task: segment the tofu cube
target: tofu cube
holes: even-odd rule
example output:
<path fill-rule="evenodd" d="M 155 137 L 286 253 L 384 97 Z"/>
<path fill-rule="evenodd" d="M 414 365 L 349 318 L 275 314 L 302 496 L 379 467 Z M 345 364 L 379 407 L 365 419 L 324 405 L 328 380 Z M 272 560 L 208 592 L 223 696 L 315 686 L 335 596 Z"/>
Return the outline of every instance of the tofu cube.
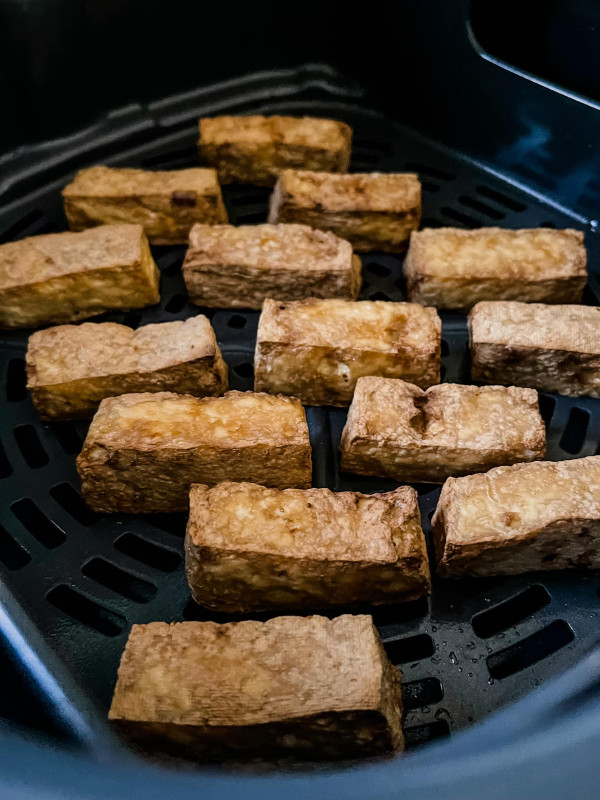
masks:
<path fill-rule="evenodd" d="M 108 225 L 98 229 L 76 233 L 68 232 L 35 236 L 0 246 L 0 328 L 23 328 L 74 321 L 99 314 L 107 310 L 139 308 L 157 303 L 159 299 L 159 272 L 150 252 L 147 239 L 140 225 Z"/>
<path fill-rule="evenodd" d="M 130 394 L 104 399 L 92 422 L 77 464 L 84 498 L 90 507 L 99 512 L 150 513 L 188 510 L 189 487 L 194 483 L 215 484 L 226 480 L 255 482 L 276 487 L 309 487 L 311 482 L 311 451 L 305 413 L 299 401 L 291 398 L 244 392 L 230 391 L 222 397 L 201 398 L 165 392 Z"/>
<path fill-rule="evenodd" d="M 539 411 L 538 396 L 535 390 L 500 386 L 478 387 L 444 383 L 424 390 L 401 380 L 365 376 L 358 381 L 340 444 L 342 469 L 354 473 L 392 478 L 399 481 L 416 482 L 442 482 L 448 477 L 484 471 L 495 466 L 544 458 L 546 446 L 545 427 Z"/>
<path fill-rule="evenodd" d="M 502 575 L 517 574 L 535 570 L 600 568 L 600 455 L 557 462 L 538 462 L 498 467 L 486 473 L 459 478 L 449 478 L 443 486 L 439 502 L 432 522 L 439 575 L 443 577 Z"/>
<path fill-rule="evenodd" d="M 201 761 L 249 758 L 275 759 L 289 757 L 312 760 L 333 759 L 373 755 L 403 749 L 401 673 L 388 661 L 370 615 L 344 615 L 335 618 L 280 616 L 267 621 L 151 623 L 133 626 L 121 660 L 109 717 L 121 732 L 148 748 Z"/>
<path fill-rule="evenodd" d="M 286 168 L 298 168 L 329 172 L 346 172 L 350 161 L 352 130 L 347 124 L 334 120 L 310 117 L 268 116 L 223 116 L 200 119 L 199 124 L 199 140 L 198 144 L 200 157 L 205 163 L 217 169 L 221 184 L 242 183 L 269 186 L 274 184 L 280 171 Z"/>
<path fill-rule="evenodd" d="M 213 169 L 195 168 L 166 171 L 149 171 L 136 169 L 96 166 L 78 172 L 73 181 L 62 192 L 66 214 L 71 230 L 79 231 L 102 224 L 124 222 L 142 224 L 151 244 L 182 244 L 187 242 L 190 229 L 197 222 L 213 224 L 227 222 L 227 215 L 216 173 Z"/>
<path fill-rule="evenodd" d="M 441 322 L 435 310 L 423 308 L 417 304 L 370 301 L 353 302 L 335 299 L 282 302 L 266 299 L 259 322 L 255 358 L 255 390 L 296 396 L 309 405 L 347 406 L 351 403 L 357 378 L 367 375 L 403 378 L 424 388 L 440 382 Z"/>
<path fill-rule="evenodd" d="M 416 175 L 372 173 L 340 175 L 290 169 L 282 171 L 271 198 L 269 223 L 303 223 L 315 228 L 330 231 L 351 242 L 357 252 L 379 251 L 401 252 L 406 249 L 411 232 L 417 229 L 421 218 L 421 185 Z"/>

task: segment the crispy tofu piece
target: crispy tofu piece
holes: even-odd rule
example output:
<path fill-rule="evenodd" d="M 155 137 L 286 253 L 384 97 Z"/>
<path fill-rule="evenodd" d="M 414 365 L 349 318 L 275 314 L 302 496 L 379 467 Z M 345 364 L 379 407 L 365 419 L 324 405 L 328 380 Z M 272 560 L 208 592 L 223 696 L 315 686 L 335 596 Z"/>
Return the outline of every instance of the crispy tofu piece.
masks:
<path fill-rule="evenodd" d="M 46 329 L 30 335 L 26 357 L 27 371 L 27 385 L 40 416 L 46 420 L 64 420 L 92 417 L 102 399 L 132 392 L 157 392 L 167 390 L 199 396 L 219 395 L 226 391 L 228 384 L 228 369 L 223 359 L 209 320 L 201 314 L 184 322 L 178 321 L 147 325 L 136 330 L 114 323 L 84 323 L 78 326 L 66 325 Z"/>
<path fill-rule="evenodd" d="M 293 302 L 282 302 L 266 299 L 259 322 L 255 358 L 255 390 L 296 396 L 309 405 L 346 406 L 350 404 L 357 379 L 366 375 L 400 377 L 424 388 L 440 381 L 441 337 L 441 323 L 436 311 L 415 304 L 378 301 L 309 300 Z"/>
<path fill-rule="evenodd" d="M 546 450 L 545 427 L 539 411 L 538 396 L 535 390 L 500 386 L 478 387 L 444 383 L 424 390 L 401 380 L 376 377 L 365 377 L 358 380 L 340 444 L 342 469 L 354 473 L 386 477 L 409 482 L 443 482 L 447 477 L 485 471 L 495 466 L 543 458 Z"/>
<path fill-rule="evenodd" d="M 297 300 L 312 296 L 321 298 L 332 297 L 357 299 L 361 284 L 361 261 L 353 252 L 350 244 L 330 233 L 314 230 L 304 225 L 266 225 L 226 226 L 195 225 L 190 232 L 190 245 L 183 264 L 183 276 L 192 302 L 203 307 L 261 309 L 265 297 L 276 297 L 282 300 Z"/>
<path fill-rule="evenodd" d="M 416 175 L 372 173 L 340 175 L 290 169 L 282 171 L 271 198 L 269 223 L 303 223 L 319 229 L 331 231 L 342 238 L 349 240 L 357 252 L 375 251 L 400 252 L 406 249 L 411 232 L 418 227 L 421 216 L 421 185 Z"/>
<path fill-rule="evenodd" d="M 122 732 L 146 747 L 202 761 L 217 761 L 250 757 L 271 760 L 284 756 L 314 760 L 367 756 L 403 748 L 401 674 L 388 660 L 370 615 L 343 615 L 335 618 L 280 616 L 264 622 L 248 621 L 219 624 L 212 622 L 153 623 L 133 626 L 121 660 L 109 717 Z"/>
<path fill-rule="evenodd" d="M 190 228 L 197 222 L 213 224 L 227 222 L 227 215 L 216 173 L 213 169 L 197 168 L 166 171 L 154 171 L 96 166 L 78 172 L 72 182 L 62 192 L 66 214 L 71 230 L 78 231 L 103 224 L 124 222 L 142 224 L 151 244 L 178 244 L 187 242 Z"/>
<path fill-rule="evenodd" d="M 582 232 L 570 229 L 558 230 L 548 228 L 511 230 L 491 227 L 472 230 L 449 228 L 427 229 L 413 233 L 404 266 L 410 300 L 443 309 L 467 310 L 481 300 L 521 300 L 529 302 L 540 301 L 551 303 L 580 302 L 587 277 L 586 265 L 587 257 Z"/>
<path fill-rule="evenodd" d="M 249 392 L 230 391 L 222 397 L 200 398 L 166 392 L 130 394 L 104 399 L 92 422 L 77 464 L 84 499 L 92 509 L 102 512 L 149 513 L 187 510 L 190 484 L 196 483 L 214 484 L 224 481 L 251 481 L 275 487 L 309 487 L 311 483 L 311 451 L 304 409 L 297 399 Z"/>
<path fill-rule="evenodd" d="M 216 168 L 221 184 L 248 183 L 258 185 L 273 186 L 281 169 L 298 168 L 329 172 L 346 172 L 350 161 L 352 130 L 347 124 L 334 120 L 310 117 L 262 116 L 220 116 L 201 119 L 199 123 L 199 153 L 202 160 L 209 165 Z"/>
<path fill-rule="evenodd" d="M 549 305 L 499 301 L 478 303 L 471 311 L 468 318 L 473 379 L 485 383 L 508 383 L 566 395 L 600 397 L 600 308 L 580 305 Z"/>
<path fill-rule="evenodd" d="M 201 485 L 191 486 L 190 513 L 186 537 L 186 574 L 195 602 L 212 610 L 236 613 L 292 608 L 322 608 L 326 606 L 393 603 L 416 599 L 430 592 L 430 579 L 425 540 L 421 527 L 416 491 L 406 486 L 384 494 L 366 495 L 353 492 L 334 493 L 327 489 L 271 489 L 251 483 L 223 483 L 211 489 Z"/>
<path fill-rule="evenodd" d="M 432 521 L 439 574 L 444 577 L 516 574 L 534 570 L 563 569 L 573 567 L 600 568 L 600 455 L 559 462 L 538 462 L 499 467 L 485 473 L 459 478 L 449 478 L 444 485 L 436 511 Z"/>
<path fill-rule="evenodd" d="M 126 309 L 139 308 L 157 303 L 159 299 L 159 272 L 150 252 L 147 239 L 140 225 L 108 225 L 98 229 L 82 232 L 38 235 L 0 246 L 0 328 L 23 328 L 73 321 L 96 315 L 110 309 Z"/>

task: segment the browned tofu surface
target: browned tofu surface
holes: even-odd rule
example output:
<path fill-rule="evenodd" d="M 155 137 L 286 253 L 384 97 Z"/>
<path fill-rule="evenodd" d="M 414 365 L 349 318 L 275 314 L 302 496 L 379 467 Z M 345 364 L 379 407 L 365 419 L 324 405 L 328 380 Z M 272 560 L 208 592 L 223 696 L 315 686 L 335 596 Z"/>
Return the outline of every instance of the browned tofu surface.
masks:
<path fill-rule="evenodd" d="M 484 471 L 495 466 L 543 458 L 546 447 L 545 426 L 540 415 L 537 392 L 530 389 L 499 386 L 476 387 L 444 383 L 424 390 L 401 380 L 365 376 L 358 381 L 340 444 L 342 469 L 361 474 L 382 476 L 410 482 L 441 482 L 448 477 Z"/>
<path fill-rule="evenodd" d="M 268 760 L 285 756 L 318 760 L 372 755 L 403 748 L 401 674 L 388 661 L 370 615 L 343 615 L 336 618 L 279 616 L 264 622 L 252 621 L 221 624 L 210 622 L 153 623 L 133 626 L 121 660 L 109 717 L 122 731 L 147 746 L 202 761 L 259 756 Z"/>
<path fill-rule="evenodd" d="M 84 323 L 78 326 L 67 325 L 50 328 L 34 333 L 29 339 L 26 358 L 27 370 L 27 384 L 35 406 L 43 419 L 75 419 L 93 416 L 101 400 L 107 397 L 134 392 L 155 392 L 167 390 L 199 396 L 221 395 L 228 387 L 228 370 L 220 351 L 210 322 L 202 314 L 187 320 L 147 325 L 136 330 L 114 323 Z"/>
<path fill-rule="evenodd" d="M 73 181 L 63 191 L 65 211 L 71 230 L 78 231 L 103 224 L 124 222 L 142 224 L 151 244 L 174 244 L 187 242 L 190 228 L 196 223 L 227 223 L 227 215 L 216 173 L 213 169 L 195 168 L 166 171 L 148 171 L 137 169 L 96 166 L 78 172 Z"/>
<path fill-rule="evenodd" d="M 539 462 L 499 467 L 486 473 L 449 479 L 444 484 L 433 522 L 438 571 L 443 576 L 515 574 L 536 570 L 600 567 L 600 455 L 585 458 L 556 462 Z"/>
<path fill-rule="evenodd" d="M 545 228 L 514 230 L 491 228 L 468 230 L 452 228 L 427 229 L 413 233 L 404 266 L 410 300 L 444 309 L 467 310 L 481 300 L 521 300 L 529 302 L 539 301 L 554 303 L 580 302 L 587 277 L 586 265 L 587 257 L 582 232 L 570 229 L 558 230 Z"/>
<path fill-rule="evenodd" d="M 485 383 L 508 383 L 566 395 L 600 397 L 600 308 L 580 305 L 549 305 L 499 301 L 478 303 L 469 313 L 469 328 L 473 379 Z"/>
<path fill-rule="evenodd" d="M 310 117 L 264 116 L 223 116 L 201 119 L 199 123 L 199 155 L 205 163 L 216 168 L 221 184 L 246 183 L 269 186 L 274 184 L 279 173 L 282 169 L 291 167 L 326 172 L 346 172 L 350 161 L 352 130 L 347 124 L 334 120 Z"/>
<path fill-rule="evenodd" d="M 411 232 L 418 227 L 421 216 L 421 185 L 416 175 L 373 173 L 339 175 L 297 170 L 286 170 L 281 173 L 271 199 L 269 222 L 303 223 L 312 227 L 330 231 L 350 241 L 357 252 L 377 251 L 401 252 L 406 249 Z"/>
<path fill-rule="evenodd" d="M 415 304 L 379 301 L 309 300 L 294 302 L 280 302 L 266 299 L 259 322 L 255 358 L 255 389 L 296 396 L 309 405 L 348 405 L 351 401 L 357 379 L 366 375 L 403 378 L 425 388 L 440 381 L 441 323 L 436 311 Z"/>
<path fill-rule="evenodd" d="M 98 229 L 76 233 L 43 234 L 0 246 L 0 328 L 24 328 L 79 320 L 112 309 L 133 309 L 155 304 L 159 301 L 159 273 L 150 251 L 147 239 L 140 225 L 108 225 Z"/>
<path fill-rule="evenodd" d="M 190 496 L 190 513 L 186 538 L 186 572 L 195 602 L 212 609 L 234 613 L 274 609 L 319 608 L 335 605 L 382 604 L 416 599 L 429 592 L 430 582 L 426 548 L 415 490 L 405 486 L 384 494 L 366 495 L 353 492 L 334 493 L 327 489 L 271 489 L 248 483 L 223 483 L 211 489 L 205 486 L 192 486 Z"/>
<path fill-rule="evenodd" d="M 228 226 L 195 225 L 190 232 L 190 245 L 183 264 L 183 274 L 191 302 L 204 307 L 233 308 L 238 307 L 260 309 L 266 297 L 275 297 L 280 300 L 296 300 L 308 297 L 333 297 L 356 299 L 361 287 L 361 263 L 359 257 L 353 254 L 351 245 L 333 234 L 312 229 L 304 225 L 266 225 Z"/>
<path fill-rule="evenodd" d="M 77 464 L 84 499 L 93 510 L 104 512 L 148 513 L 187 510 L 190 485 L 194 483 L 215 484 L 226 480 L 255 482 L 276 487 L 309 487 L 311 482 L 311 451 L 304 409 L 297 399 L 247 392 L 230 391 L 222 397 L 199 398 L 165 392 L 130 394 L 104 399 L 92 422 Z"/>

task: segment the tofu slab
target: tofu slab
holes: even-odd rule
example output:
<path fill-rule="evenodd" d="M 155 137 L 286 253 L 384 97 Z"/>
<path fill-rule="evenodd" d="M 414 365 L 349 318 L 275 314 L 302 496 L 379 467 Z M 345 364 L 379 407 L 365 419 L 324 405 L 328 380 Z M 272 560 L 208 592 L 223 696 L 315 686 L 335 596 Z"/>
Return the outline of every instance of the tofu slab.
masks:
<path fill-rule="evenodd" d="M 586 264 L 587 258 L 582 232 L 570 229 L 558 230 L 545 228 L 514 230 L 491 228 L 468 230 L 452 228 L 426 229 L 413 233 L 404 266 L 410 300 L 443 309 L 467 310 L 481 300 L 520 300 L 528 302 L 565 303 L 580 303 L 587 277 Z"/>
<path fill-rule="evenodd" d="M 600 397 L 600 308 L 580 305 L 551 305 L 498 301 L 478 303 L 471 311 L 468 318 L 473 379 L 485 383 L 508 383 L 566 395 Z"/>
<path fill-rule="evenodd" d="M 411 232 L 417 229 L 421 218 L 421 185 L 416 175 L 371 173 L 339 175 L 300 170 L 286 170 L 281 173 L 271 198 L 269 222 L 302 223 L 318 229 L 327 230 L 351 242 L 355 250 L 361 252 L 378 251 L 401 252 L 406 249 Z"/>
<path fill-rule="evenodd" d="M 340 445 L 342 469 L 359 474 L 381 476 L 409 482 L 442 482 L 448 477 L 485 471 L 495 466 L 543 458 L 546 450 L 545 427 L 539 411 L 537 391 L 529 389 L 499 386 L 478 387 L 444 383 L 424 390 L 402 380 L 373 377 L 365 377 L 358 380 Z"/>
<path fill-rule="evenodd" d="M 141 225 L 110 225 L 80 233 L 68 232 L 35 236 L 0 246 L 0 328 L 23 328 L 74 321 L 99 314 L 107 310 L 139 308 L 157 303 L 159 299 L 159 272 L 150 252 L 147 239 Z"/>
<path fill-rule="evenodd" d="M 151 623 L 133 626 L 121 660 L 109 717 L 122 732 L 148 747 L 202 761 L 248 758 L 272 759 L 286 757 L 319 760 L 371 755 L 403 749 L 401 673 L 388 661 L 370 615 L 344 615 L 335 618 L 280 616 L 264 622 L 250 621 L 221 624 L 210 622 Z"/>
<path fill-rule="evenodd" d="M 439 575 L 446 577 L 516 574 L 536 570 L 600 567 L 600 455 L 559 462 L 538 462 L 499 467 L 486 473 L 457 478 L 449 478 L 443 486 L 438 506 L 432 521 Z"/>
<path fill-rule="evenodd" d="M 104 399 L 92 422 L 77 464 L 84 499 L 92 509 L 102 512 L 149 513 L 187 510 L 189 489 L 192 483 L 215 484 L 226 480 L 255 482 L 276 487 L 309 487 L 311 482 L 311 451 L 304 409 L 297 399 L 246 392 L 230 391 L 222 397 L 199 398 L 166 392 L 130 394 Z"/>
<path fill-rule="evenodd" d="M 440 381 L 441 321 L 435 310 L 424 308 L 417 304 L 370 301 L 353 302 L 335 299 L 282 302 L 266 299 L 259 322 L 255 358 L 255 390 L 296 396 L 309 405 L 347 406 L 351 402 L 357 378 L 367 375 L 403 378 L 424 388 Z"/>
<path fill-rule="evenodd" d="M 281 300 L 297 300 L 313 296 L 323 298 L 331 297 L 357 299 L 361 284 L 361 261 L 353 252 L 350 244 L 330 233 L 314 230 L 305 225 L 288 224 L 276 225 L 263 224 L 236 227 L 227 225 L 195 225 L 190 232 L 190 245 L 183 264 L 183 276 L 192 302 L 203 307 L 261 309 L 265 297 L 275 297 Z"/>
<path fill-rule="evenodd" d="M 227 215 L 216 173 L 213 169 L 197 168 L 166 171 L 148 171 L 137 169 L 96 166 L 78 172 L 73 181 L 62 192 L 66 214 L 71 230 L 78 231 L 103 224 L 124 222 L 142 224 L 151 244 L 182 244 L 187 242 L 190 228 L 197 222 L 213 224 L 227 222 Z"/>
<path fill-rule="evenodd" d="M 222 116 L 200 119 L 199 124 L 199 154 L 204 163 L 216 168 L 221 184 L 249 183 L 257 185 L 273 186 L 280 171 L 285 168 L 296 168 L 329 172 L 346 172 L 350 161 L 352 130 L 347 124 L 334 120 L 310 117 L 268 116 Z"/>
<path fill-rule="evenodd" d="M 205 486 L 191 486 L 190 513 L 186 537 L 186 574 L 195 602 L 213 610 L 235 613 L 298 608 L 323 608 L 328 606 L 391 603 L 417 599 L 430 591 L 430 579 L 425 540 L 421 527 L 416 491 L 405 486 L 384 494 L 366 495 L 353 492 L 334 493 L 327 489 L 271 489 L 251 483 L 223 483 L 211 489 Z"/>
<path fill-rule="evenodd" d="M 102 399 L 132 392 L 157 392 L 167 390 L 199 396 L 221 395 L 228 388 L 228 369 L 223 359 L 209 320 L 201 314 L 187 320 L 147 325 L 136 330 L 110 322 L 59 326 L 36 332 L 29 337 L 26 359 L 27 371 L 27 385 L 40 416 L 46 420 L 65 420 L 92 417 Z"/>

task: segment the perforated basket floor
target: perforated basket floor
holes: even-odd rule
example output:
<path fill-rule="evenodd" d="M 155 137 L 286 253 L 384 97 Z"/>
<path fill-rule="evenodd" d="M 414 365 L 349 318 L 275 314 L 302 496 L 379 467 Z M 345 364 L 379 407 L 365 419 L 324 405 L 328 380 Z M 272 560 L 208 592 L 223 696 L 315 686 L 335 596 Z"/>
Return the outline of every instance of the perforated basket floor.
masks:
<path fill-rule="evenodd" d="M 88 510 L 79 496 L 75 462 L 86 432 L 85 423 L 40 424 L 25 388 L 24 358 L 27 332 L 0 335 L 0 566 L 3 580 L 36 622 L 37 626 L 104 714 L 108 707 L 119 660 L 131 624 L 156 620 L 206 619 L 210 616 L 191 601 L 183 573 L 182 548 L 186 519 L 180 515 L 102 517 Z M 573 571 L 434 584 L 433 599 L 374 610 L 374 617 L 392 661 L 404 670 L 407 742 L 412 745 L 445 735 L 510 702 L 576 661 L 596 640 L 600 607 L 598 573 Z M 318 102 L 263 106 L 259 110 L 327 115 L 347 120 L 355 129 L 352 171 L 416 171 L 424 187 L 424 226 L 580 227 L 575 218 L 501 181 L 479 167 L 429 143 L 377 115 L 348 106 Z M 160 305 L 148 309 L 99 317 L 135 326 L 205 313 L 210 317 L 229 368 L 231 388 L 253 388 L 252 361 L 258 313 L 199 309 L 188 303 L 181 275 L 183 247 L 153 248 L 162 274 Z M 556 460 L 596 454 L 600 440 L 600 401 L 541 395 L 541 405 L 548 432 L 548 459 Z M 59 193 L 72 174 L 55 171 L 28 178 L 26 199 L 15 196 L 9 209 L 0 218 L 1 242 L 65 228 Z M 396 485 L 392 482 L 341 474 L 337 448 L 346 412 L 310 407 L 307 411 L 314 455 L 314 485 L 340 490 L 383 491 Z M 191 119 L 173 134 L 125 150 L 118 140 L 81 162 L 152 168 L 178 168 L 197 165 L 195 125 Z M 375 253 L 365 255 L 362 299 L 405 300 L 400 257 Z M 469 383 L 469 363 L 465 317 L 443 313 L 443 380 Z M 259 223 L 266 218 L 268 191 L 253 187 L 227 187 L 224 192 L 232 223 Z M 439 491 L 431 486 L 417 486 L 426 536 Z M 595 270 L 597 254 L 596 235 L 587 234 L 591 270 Z M 592 277 L 583 302 L 597 304 L 596 276 Z"/>

